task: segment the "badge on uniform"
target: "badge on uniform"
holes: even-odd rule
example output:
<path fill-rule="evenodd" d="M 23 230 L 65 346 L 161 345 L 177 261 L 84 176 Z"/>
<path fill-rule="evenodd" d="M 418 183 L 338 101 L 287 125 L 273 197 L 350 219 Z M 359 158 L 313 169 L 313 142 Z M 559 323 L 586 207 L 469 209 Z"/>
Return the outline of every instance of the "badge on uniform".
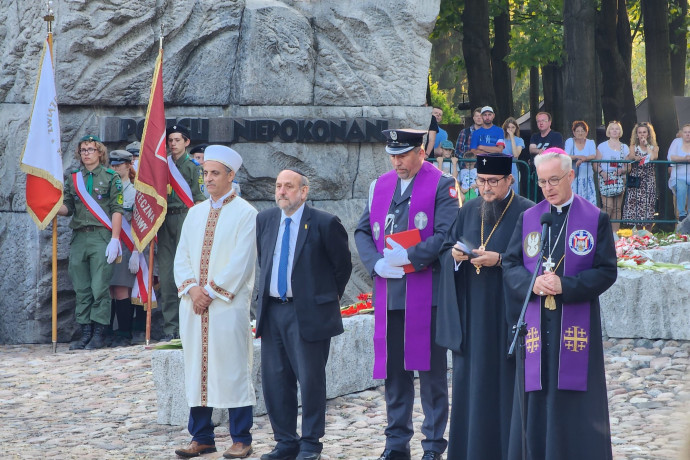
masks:
<path fill-rule="evenodd" d="M 449 189 L 449 196 L 452 198 L 457 198 L 458 194 L 458 192 L 455 186 L 450 186 Z"/>
<path fill-rule="evenodd" d="M 373 235 L 375 240 L 378 240 L 380 235 L 380 224 L 377 222 L 375 222 L 373 226 Z"/>
<path fill-rule="evenodd" d="M 416 229 L 422 230 L 427 227 L 428 219 L 427 214 L 421 211 L 415 215 L 414 220 L 414 224 Z"/>
<path fill-rule="evenodd" d="M 574 254 L 578 255 L 583 256 L 591 252 L 594 247 L 594 239 L 591 233 L 586 230 L 576 230 L 569 236 L 568 241 L 568 245 L 570 249 Z"/>
<path fill-rule="evenodd" d="M 523 247 L 524 251 L 528 258 L 536 257 L 539 252 L 540 246 L 540 242 L 541 236 L 539 232 L 534 231 L 529 233 L 525 238 L 523 243 Z"/>

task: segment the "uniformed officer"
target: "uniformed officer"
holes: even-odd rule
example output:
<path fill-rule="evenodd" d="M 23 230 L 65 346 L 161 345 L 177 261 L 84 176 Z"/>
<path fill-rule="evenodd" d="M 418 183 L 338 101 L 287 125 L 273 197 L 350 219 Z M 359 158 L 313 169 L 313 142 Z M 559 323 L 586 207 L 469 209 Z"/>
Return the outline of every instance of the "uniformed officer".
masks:
<path fill-rule="evenodd" d="M 135 141 L 128 144 L 125 148 L 126 151 L 132 154 L 132 163 L 135 173 L 138 169 L 138 165 L 141 145 L 139 141 Z"/>
<path fill-rule="evenodd" d="M 69 225 L 73 230 L 70 249 L 68 272 L 75 290 L 76 302 L 76 320 L 81 326 L 82 338 L 71 345 L 70 350 L 103 348 L 105 331 L 110 321 L 111 305 L 109 286 L 113 270 L 112 263 L 122 254 L 119 239 L 123 208 L 122 185 L 119 175 L 114 171 L 105 167 L 107 155 L 106 148 L 97 136 L 89 135 L 81 138 L 76 151 L 76 158 L 81 162 L 81 167 L 66 176 L 64 191 L 64 203 L 57 214 L 65 216 L 74 215 Z M 101 221 L 104 217 L 112 222 L 112 229 L 108 229 Z"/>
<path fill-rule="evenodd" d="M 204 154 L 205 150 L 208 145 L 206 144 L 199 144 L 191 149 L 189 154 L 193 159 L 199 166 L 203 166 L 204 162 Z M 204 185 L 203 180 L 200 184 L 200 188 L 205 197 L 205 198 L 209 199 L 210 195 L 206 188 L 205 183 Z"/>
<path fill-rule="evenodd" d="M 111 344 L 112 347 L 131 345 L 134 315 L 135 311 L 131 301 L 131 293 L 139 267 L 139 253 L 135 250 L 131 252 L 126 245 L 122 245 L 122 260 L 114 264 L 110 290 L 112 299 L 111 328 L 113 328 L 114 318 L 117 317 L 118 328 L 114 333 L 114 337 Z M 109 155 L 110 168 L 118 173 L 122 182 L 123 208 L 123 217 L 127 222 L 131 222 L 133 206 L 135 201 L 136 192 L 132 180 L 136 177 L 132 164 L 133 155 L 125 150 L 112 150 Z"/>
<path fill-rule="evenodd" d="M 190 206 L 184 202 L 197 203 L 206 200 L 200 188 L 200 179 L 203 183 L 200 168 L 186 152 L 190 142 L 190 137 L 188 129 L 181 125 L 175 125 L 167 129 L 167 143 L 170 157 L 191 192 L 191 197 L 183 197 L 172 187 L 168 186 L 167 213 L 165 219 L 158 232 L 158 260 L 161 296 L 160 302 L 164 323 L 164 335 L 162 340 L 168 341 L 174 338 L 179 338 L 179 300 L 174 277 L 173 264 L 178 243 L 180 238 L 182 226 Z M 174 174 L 170 176 L 174 179 Z"/>
<path fill-rule="evenodd" d="M 414 370 L 419 371 L 421 403 L 425 417 L 422 425 L 424 460 L 440 459 L 447 445 L 444 435 L 449 409 L 446 350 L 435 344 L 436 293 L 440 270 L 438 255 L 446 233 L 452 224 L 459 206 L 458 185 L 453 177 L 442 172 L 426 161 L 422 145 L 425 131 L 411 130 L 385 130 L 384 134 L 388 140 L 386 149 L 394 169 L 376 179 L 370 187 L 369 200 L 355 232 L 355 240 L 361 260 L 374 280 L 375 325 L 374 346 L 375 355 L 374 378 L 385 378 L 385 395 L 387 411 L 386 446 L 379 460 L 410 460 L 410 441 L 413 435 L 412 415 L 414 400 Z"/>

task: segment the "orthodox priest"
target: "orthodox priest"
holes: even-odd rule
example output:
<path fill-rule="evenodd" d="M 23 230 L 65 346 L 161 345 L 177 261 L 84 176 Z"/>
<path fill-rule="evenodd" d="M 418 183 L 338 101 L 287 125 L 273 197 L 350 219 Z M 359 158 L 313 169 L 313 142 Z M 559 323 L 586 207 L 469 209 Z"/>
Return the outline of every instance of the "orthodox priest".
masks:
<path fill-rule="evenodd" d="M 571 159 L 562 149 L 552 148 L 534 157 L 539 184 L 546 199 L 525 212 L 515 228 L 504 261 L 504 283 L 509 312 L 516 323 L 534 270 L 539 271 L 531 293 L 525 318 L 527 326 L 524 348 L 525 379 L 518 377 L 508 460 L 522 459 L 522 427 L 520 406 L 524 403 L 526 453 L 528 459 L 541 460 L 611 459 L 612 455 L 600 316 L 599 296 L 615 282 L 617 275 L 616 259 L 612 231 L 608 215 L 571 191 L 574 178 Z M 543 254 L 539 250 L 542 230 L 540 220 L 544 213 L 552 215 L 553 222 L 546 234 Z"/>
<path fill-rule="evenodd" d="M 470 459 L 501 460 L 506 458 L 514 389 L 515 362 L 506 358 L 511 336 L 504 300 L 502 259 L 516 224 L 522 212 L 535 204 L 513 192 L 511 185 L 515 180 L 511 173 L 512 157 L 500 154 L 483 154 L 477 156 L 477 183 L 480 196 L 467 202 L 457 213 L 457 217 L 441 249 L 442 267 L 436 343 L 451 350 L 453 355 L 453 391 L 448 452 L 448 459 Z"/>
<path fill-rule="evenodd" d="M 254 281 L 256 256 L 255 233 L 256 210 L 233 191 L 232 181 L 243 160 L 234 150 L 224 146 L 212 145 L 205 150 L 204 179 L 210 198 L 190 209 L 184 222 L 174 261 L 174 275 L 180 298 L 180 334 L 183 345 L 186 395 L 190 411 L 188 429 L 193 438 L 189 446 L 175 451 L 180 457 L 195 457 L 205 453 L 216 452 L 211 416 L 213 408 L 229 408 L 232 445 L 223 455 L 227 458 L 243 458 L 251 453 L 252 406 L 256 403 L 252 379 L 252 339 L 250 323 L 250 304 Z"/>
<path fill-rule="evenodd" d="M 374 335 L 374 379 L 385 379 L 385 394 L 387 413 L 386 446 L 379 460 L 410 460 L 410 441 L 413 435 L 412 414 L 415 394 L 414 371 L 419 371 L 421 404 L 424 414 L 422 447 L 424 460 L 440 459 L 447 446 L 444 435 L 448 414 L 447 351 L 435 343 L 435 324 L 439 271 L 438 253 L 459 206 L 459 191 L 455 179 L 426 162 L 422 144 L 426 131 L 401 129 L 382 131 L 388 139 L 386 149 L 394 169 L 377 178 L 370 187 L 369 201 L 355 231 L 355 240 L 361 260 L 374 280 L 375 330 Z"/>

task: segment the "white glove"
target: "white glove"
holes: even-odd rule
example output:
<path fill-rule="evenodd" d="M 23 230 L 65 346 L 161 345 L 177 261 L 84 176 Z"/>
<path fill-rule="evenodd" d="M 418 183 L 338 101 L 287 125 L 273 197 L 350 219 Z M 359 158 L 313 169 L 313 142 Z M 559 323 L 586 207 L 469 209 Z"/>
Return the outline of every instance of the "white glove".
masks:
<path fill-rule="evenodd" d="M 139 255 L 138 251 L 133 251 L 129 260 L 128 265 L 128 266 L 130 273 L 135 274 L 138 272 L 139 268 Z"/>
<path fill-rule="evenodd" d="M 111 238 L 111 240 L 108 244 L 106 249 L 105 254 L 107 258 L 107 263 L 112 264 L 117 258 L 117 257 L 122 255 L 121 245 L 119 239 Z"/>
<path fill-rule="evenodd" d="M 403 268 L 399 266 L 393 266 L 389 264 L 385 258 L 380 258 L 376 263 L 374 269 L 376 273 L 380 276 L 384 278 L 396 278 L 398 279 L 403 277 L 405 273 Z"/>
<path fill-rule="evenodd" d="M 401 266 L 409 264 L 410 262 L 407 251 L 403 246 L 391 239 L 388 240 L 392 249 L 384 248 L 383 254 L 385 259 L 390 265 L 395 266 Z"/>

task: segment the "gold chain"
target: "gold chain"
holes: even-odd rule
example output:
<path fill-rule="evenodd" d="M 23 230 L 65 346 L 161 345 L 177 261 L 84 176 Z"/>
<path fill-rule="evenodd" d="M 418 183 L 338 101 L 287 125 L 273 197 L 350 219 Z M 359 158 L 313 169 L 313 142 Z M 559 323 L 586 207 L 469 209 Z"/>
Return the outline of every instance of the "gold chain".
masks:
<path fill-rule="evenodd" d="M 484 240 L 484 217 L 482 214 L 481 225 L 481 232 L 480 236 L 481 240 L 481 245 L 478 249 L 485 250 L 488 243 L 491 237 L 495 231 L 502 220 L 513 200 L 516 194 L 511 190 L 511 197 L 509 201 L 496 223 L 488 236 L 486 240 Z M 476 272 L 479 275 L 481 266 L 475 264 Z"/>

